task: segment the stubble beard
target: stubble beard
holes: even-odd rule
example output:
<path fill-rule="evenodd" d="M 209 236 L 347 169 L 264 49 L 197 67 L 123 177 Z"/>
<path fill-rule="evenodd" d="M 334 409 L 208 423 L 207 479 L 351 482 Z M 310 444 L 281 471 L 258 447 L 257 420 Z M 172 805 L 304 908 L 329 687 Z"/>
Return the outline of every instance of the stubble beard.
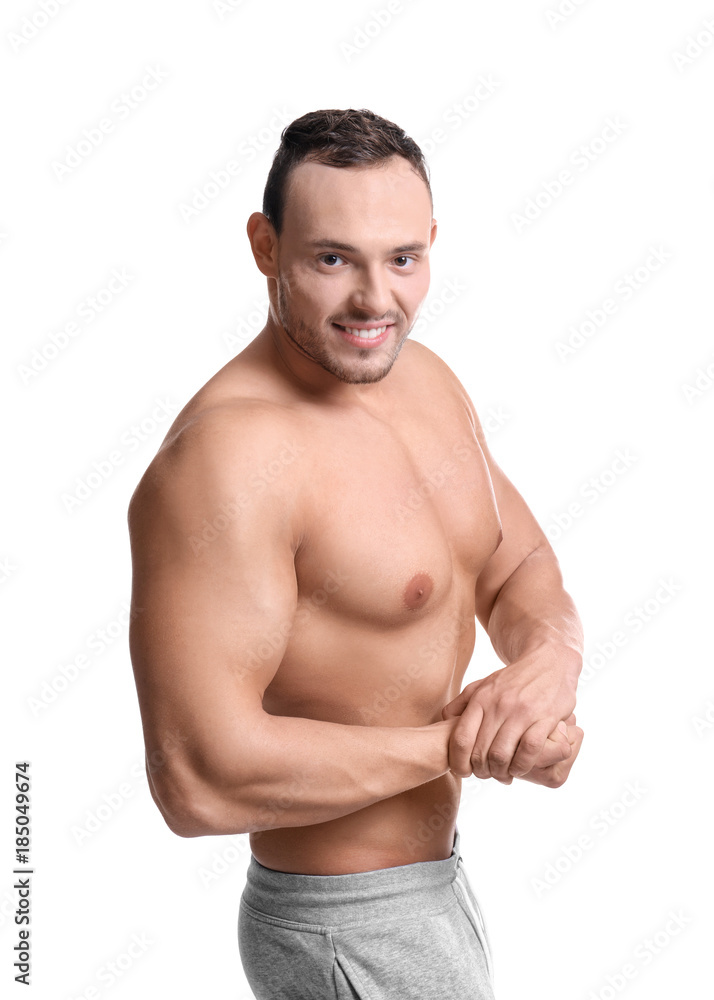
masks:
<path fill-rule="evenodd" d="M 282 282 L 278 278 L 277 289 L 279 320 L 290 340 L 305 354 L 318 365 L 341 381 L 350 384 L 366 384 L 380 381 L 388 374 L 397 358 L 408 335 L 408 331 L 395 347 L 387 348 L 387 356 L 382 355 L 382 365 L 376 368 L 364 368 L 361 362 L 374 361 L 374 349 L 356 349 L 355 362 L 354 367 L 348 368 L 335 356 L 330 351 L 326 342 L 326 337 L 306 324 L 301 318 L 292 313 Z"/>

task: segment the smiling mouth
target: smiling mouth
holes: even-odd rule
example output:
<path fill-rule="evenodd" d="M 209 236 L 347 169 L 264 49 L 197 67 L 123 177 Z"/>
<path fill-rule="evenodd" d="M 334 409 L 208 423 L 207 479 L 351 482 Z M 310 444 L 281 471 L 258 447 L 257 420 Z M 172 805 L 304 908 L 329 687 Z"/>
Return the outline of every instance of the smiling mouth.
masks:
<path fill-rule="evenodd" d="M 382 336 L 392 324 L 385 324 L 380 326 L 352 327 L 335 323 L 333 324 L 350 335 L 361 339 L 372 340 Z"/>

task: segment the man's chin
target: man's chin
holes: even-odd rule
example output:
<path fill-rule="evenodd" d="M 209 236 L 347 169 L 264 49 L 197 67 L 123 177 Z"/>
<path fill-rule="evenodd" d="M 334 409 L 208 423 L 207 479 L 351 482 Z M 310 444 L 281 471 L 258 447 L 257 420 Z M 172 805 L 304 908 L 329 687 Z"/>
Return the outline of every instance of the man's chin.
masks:
<path fill-rule="evenodd" d="M 378 372 L 368 372 L 342 373 L 335 371 L 331 372 L 341 381 L 348 384 L 370 384 L 378 382 L 384 379 L 391 369 L 391 365 L 386 370 L 382 370 Z"/>
<path fill-rule="evenodd" d="M 357 362 L 344 364 L 338 358 L 320 359 L 315 359 L 323 368 L 345 383 L 352 384 L 369 384 L 381 381 L 389 374 L 396 360 L 396 356 L 390 354 L 379 359 L 365 351 L 364 365 Z"/>
<path fill-rule="evenodd" d="M 386 344 L 375 348 L 356 349 L 352 348 L 351 356 L 343 359 L 338 352 L 333 352 L 327 343 L 320 343 L 314 335 L 306 335 L 307 331 L 292 328 L 293 324 L 286 324 L 283 320 L 283 328 L 288 337 L 302 355 L 345 384 L 371 384 L 381 381 L 387 376 L 394 364 L 406 338 L 402 339 L 395 351 L 388 349 Z"/>

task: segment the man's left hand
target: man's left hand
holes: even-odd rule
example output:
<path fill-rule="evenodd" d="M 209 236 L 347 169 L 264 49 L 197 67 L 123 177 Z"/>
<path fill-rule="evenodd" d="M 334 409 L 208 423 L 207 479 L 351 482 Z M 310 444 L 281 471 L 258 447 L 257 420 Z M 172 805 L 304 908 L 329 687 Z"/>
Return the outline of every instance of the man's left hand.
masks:
<path fill-rule="evenodd" d="M 573 679 L 572 649 L 545 644 L 486 677 L 468 684 L 459 695 L 442 709 L 442 719 L 460 717 L 449 741 L 449 766 L 455 774 L 465 777 L 473 774 L 482 779 L 493 777 L 507 784 L 514 777 L 521 777 L 532 769 L 558 722 L 569 718 L 575 707 L 575 683 Z M 571 744 L 565 735 L 561 733 L 564 761 L 572 754 Z"/>

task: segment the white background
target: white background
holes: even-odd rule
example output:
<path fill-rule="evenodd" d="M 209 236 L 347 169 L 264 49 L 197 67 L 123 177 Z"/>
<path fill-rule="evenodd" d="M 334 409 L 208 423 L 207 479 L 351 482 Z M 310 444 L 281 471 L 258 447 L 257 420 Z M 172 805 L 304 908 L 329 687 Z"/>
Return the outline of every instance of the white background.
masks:
<path fill-rule="evenodd" d="M 0 276 L 2 283 L 4 466 L 1 605 L 5 623 L 0 901 L 1 981 L 26 996 L 13 981 L 12 771 L 15 759 L 33 762 L 33 997 L 54 998 L 251 997 L 240 967 L 235 924 L 249 854 L 247 837 L 180 839 L 166 828 L 143 778 L 143 744 L 122 608 L 131 593 L 126 504 L 176 410 L 263 325 L 265 284 L 250 255 L 244 222 L 260 205 L 267 170 L 284 122 L 321 107 L 367 107 L 403 126 L 429 153 L 439 234 L 432 253 L 432 284 L 417 337 L 442 356 L 462 379 L 487 427 L 494 454 L 548 531 L 585 624 L 587 665 L 576 711 L 586 739 L 569 781 L 556 792 L 524 783 L 466 782 L 459 820 L 466 868 L 484 910 L 495 953 L 498 1000 L 711 997 L 711 767 L 714 721 L 711 638 L 713 340 L 712 305 L 714 6 L 693 0 L 654 4 L 609 0 L 554 4 L 403 0 L 375 21 L 387 3 L 211 4 L 147 0 L 46 2 L 48 18 L 38 3 L 5 2 L 2 10 Z M 187 205 L 232 158 L 241 174 L 188 219 Z M 58 168 L 104 118 L 113 128 L 70 169 Z M 466 681 L 500 666 L 482 632 Z M 92 319 L 87 300 L 107 287 L 115 268 L 126 284 Z M 69 501 L 97 462 L 114 470 L 80 502 Z M 52 340 L 73 320 L 78 334 L 52 350 Z M 590 320 L 608 297 L 617 307 L 600 325 Z M 442 297 L 447 282 L 462 289 L 450 305 Z M 566 169 L 571 182 L 559 192 L 554 180 Z M 161 79 L 141 91 L 148 69 Z M 120 96 L 137 88 L 131 110 Z"/>

